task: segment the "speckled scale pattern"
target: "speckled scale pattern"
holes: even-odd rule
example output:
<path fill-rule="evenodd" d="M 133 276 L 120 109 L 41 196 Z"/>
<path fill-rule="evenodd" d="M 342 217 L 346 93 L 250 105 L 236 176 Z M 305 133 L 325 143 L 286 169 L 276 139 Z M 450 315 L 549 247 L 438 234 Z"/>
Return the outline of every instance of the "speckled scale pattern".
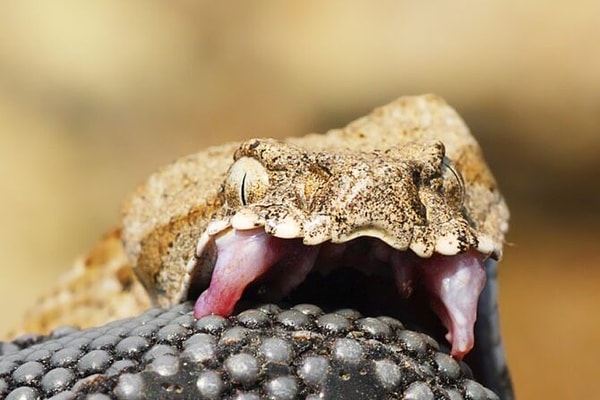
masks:
<path fill-rule="evenodd" d="M 401 322 L 389 317 L 363 317 L 356 311 L 347 309 L 327 314 L 315 305 L 299 305 L 286 309 L 273 305 L 266 305 L 244 311 L 230 318 L 210 316 L 194 321 L 190 304 L 186 303 L 166 310 L 152 309 L 139 316 L 84 330 L 61 328 L 46 336 L 27 335 L 10 342 L 0 343 L 0 397 L 8 399 L 34 399 L 38 398 L 69 399 L 83 398 L 94 399 L 188 398 L 211 399 L 381 398 L 386 399 L 498 399 L 491 391 L 469 378 L 468 368 L 439 350 L 437 343 L 428 336 L 405 329 Z"/>

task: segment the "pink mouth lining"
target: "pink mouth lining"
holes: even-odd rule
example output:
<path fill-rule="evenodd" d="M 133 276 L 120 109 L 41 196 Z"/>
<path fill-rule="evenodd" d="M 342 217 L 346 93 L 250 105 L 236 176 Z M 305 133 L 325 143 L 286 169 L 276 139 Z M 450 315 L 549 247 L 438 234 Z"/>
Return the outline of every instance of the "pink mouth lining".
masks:
<path fill-rule="evenodd" d="M 261 228 L 249 230 L 230 230 L 214 238 L 217 251 L 217 259 L 209 286 L 196 301 L 193 314 L 198 318 L 211 314 L 230 316 L 248 284 L 263 278 L 268 279 L 269 293 L 275 299 L 284 297 L 300 284 L 318 264 L 320 273 L 328 273 L 320 265 L 331 267 L 329 250 L 339 250 L 343 257 L 344 244 L 336 245 L 328 243 L 315 246 L 303 246 L 299 240 L 275 238 Z M 381 251 L 378 241 L 373 252 L 379 261 L 391 265 L 394 279 L 400 295 L 404 297 L 410 296 L 418 282 L 428 291 L 431 307 L 448 331 L 446 338 L 452 347 L 451 354 L 461 360 L 474 346 L 474 326 L 476 318 L 478 298 L 485 285 L 484 255 L 474 250 L 452 256 L 435 255 L 427 259 L 421 259 L 393 249 Z M 377 271 L 368 271 L 372 264 L 367 261 L 359 268 L 367 273 Z M 362 260 L 355 260 L 353 264 L 360 265 Z"/>

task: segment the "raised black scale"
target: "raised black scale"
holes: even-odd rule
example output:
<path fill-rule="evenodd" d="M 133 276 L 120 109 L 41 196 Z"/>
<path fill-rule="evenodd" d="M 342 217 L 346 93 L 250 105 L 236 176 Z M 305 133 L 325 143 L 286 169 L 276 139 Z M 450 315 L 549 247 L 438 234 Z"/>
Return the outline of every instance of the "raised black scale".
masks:
<path fill-rule="evenodd" d="M 439 351 L 439 346 L 430 336 L 405 329 L 401 322 L 389 317 L 364 318 L 356 311 L 348 309 L 326 314 L 318 306 L 305 304 L 286 309 L 273 305 L 260 306 L 231 317 L 208 316 L 198 320 L 193 319 L 191 304 L 187 303 L 166 310 L 152 309 L 139 316 L 84 330 L 61 328 L 46 336 L 25 335 L 12 342 L 0 342 L 0 397 L 8 400 L 48 398 L 57 399 L 238 399 L 392 399 L 499 399 L 494 393 L 473 380 L 466 365 Z"/>

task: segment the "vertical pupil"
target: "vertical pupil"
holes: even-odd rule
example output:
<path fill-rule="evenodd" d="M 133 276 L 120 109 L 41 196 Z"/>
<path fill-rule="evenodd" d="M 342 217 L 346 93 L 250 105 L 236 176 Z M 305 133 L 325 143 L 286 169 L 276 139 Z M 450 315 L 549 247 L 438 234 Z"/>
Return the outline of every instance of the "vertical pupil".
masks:
<path fill-rule="evenodd" d="M 240 195 L 241 199 L 241 203 L 245 206 L 247 204 L 246 199 L 245 187 L 246 181 L 247 173 L 244 173 L 241 184 L 241 191 Z"/>

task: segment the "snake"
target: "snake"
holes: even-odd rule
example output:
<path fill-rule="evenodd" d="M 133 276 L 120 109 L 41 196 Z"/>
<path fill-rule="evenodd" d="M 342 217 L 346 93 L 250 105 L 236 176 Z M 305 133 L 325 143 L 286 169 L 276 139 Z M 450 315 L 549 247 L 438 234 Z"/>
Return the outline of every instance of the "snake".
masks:
<path fill-rule="evenodd" d="M 370 317 L 403 322 L 380 329 L 393 331 L 394 340 L 384 342 L 379 348 L 393 347 L 409 332 L 427 338 L 429 357 L 445 354 L 459 366 L 462 386 L 455 384 L 455 393 L 463 398 L 514 398 L 500 334 L 496 270 L 508 228 L 509 211 L 478 144 L 457 112 L 437 95 L 402 97 L 339 129 L 280 140 L 261 138 L 215 146 L 179 159 L 153 173 L 125 202 L 120 226 L 103 237 L 16 326 L 0 362 L 13 355 L 6 367 L 6 390 L 26 390 L 15 386 L 15 373 L 23 363 L 14 355 L 56 342 L 64 335 L 65 324 L 83 328 L 70 336 L 100 329 L 144 314 L 148 310 L 179 310 L 179 317 L 187 317 L 188 336 L 217 333 L 189 328 L 216 317 L 229 321 L 230 326 L 247 328 L 240 316 L 250 312 L 266 314 L 261 319 L 277 319 L 267 304 L 298 312 L 313 321 L 303 334 L 331 334 L 325 326 L 317 322 L 323 315 L 348 319 L 342 337 L 321 337 L 333 347 L 310 354 L 322 354 L 331 371 L 338 342 L 370 335 L 360 328 Z M 262 389 L 250 389 L 223 355 L 221 365 L 227 372 L 213 372 L 214 384 L 240 396 L 238 383 L 252 394 L 283 399 L 286 393 L 256 378 L 252 381 Z M 390 398 L 458 398 L 431 385 L 435 372 L 426 389 L 412 387 L 420 382 L 416 377 L 400 391 L 400 380 L 385 393 Z M 331 393 L 332 380 L 307 389 L 304 378 L 292 378 L 290 397 Z M 356 377 L 371 376 L 374 388 L 386 387 L 375 366 L 359 368 Z M 124 399 L 121 369 L 104 385 Z M 259 334 L 275 329 L 273 323 L 266 328 L 249 324 Z M 478 382 L 484 386 L 476 396 L 468 386 Z M 313 316 L 302 304 L 313 304 L 320 311 Z M 357 353 L 366 354 L 365 343 L 357 343 Z M 400 363 L 383 357 L 378 362 Z M 157 311 L 143 321 L 152 321 Z M 277 339 L 291 341 L 290 335 Z"/>

